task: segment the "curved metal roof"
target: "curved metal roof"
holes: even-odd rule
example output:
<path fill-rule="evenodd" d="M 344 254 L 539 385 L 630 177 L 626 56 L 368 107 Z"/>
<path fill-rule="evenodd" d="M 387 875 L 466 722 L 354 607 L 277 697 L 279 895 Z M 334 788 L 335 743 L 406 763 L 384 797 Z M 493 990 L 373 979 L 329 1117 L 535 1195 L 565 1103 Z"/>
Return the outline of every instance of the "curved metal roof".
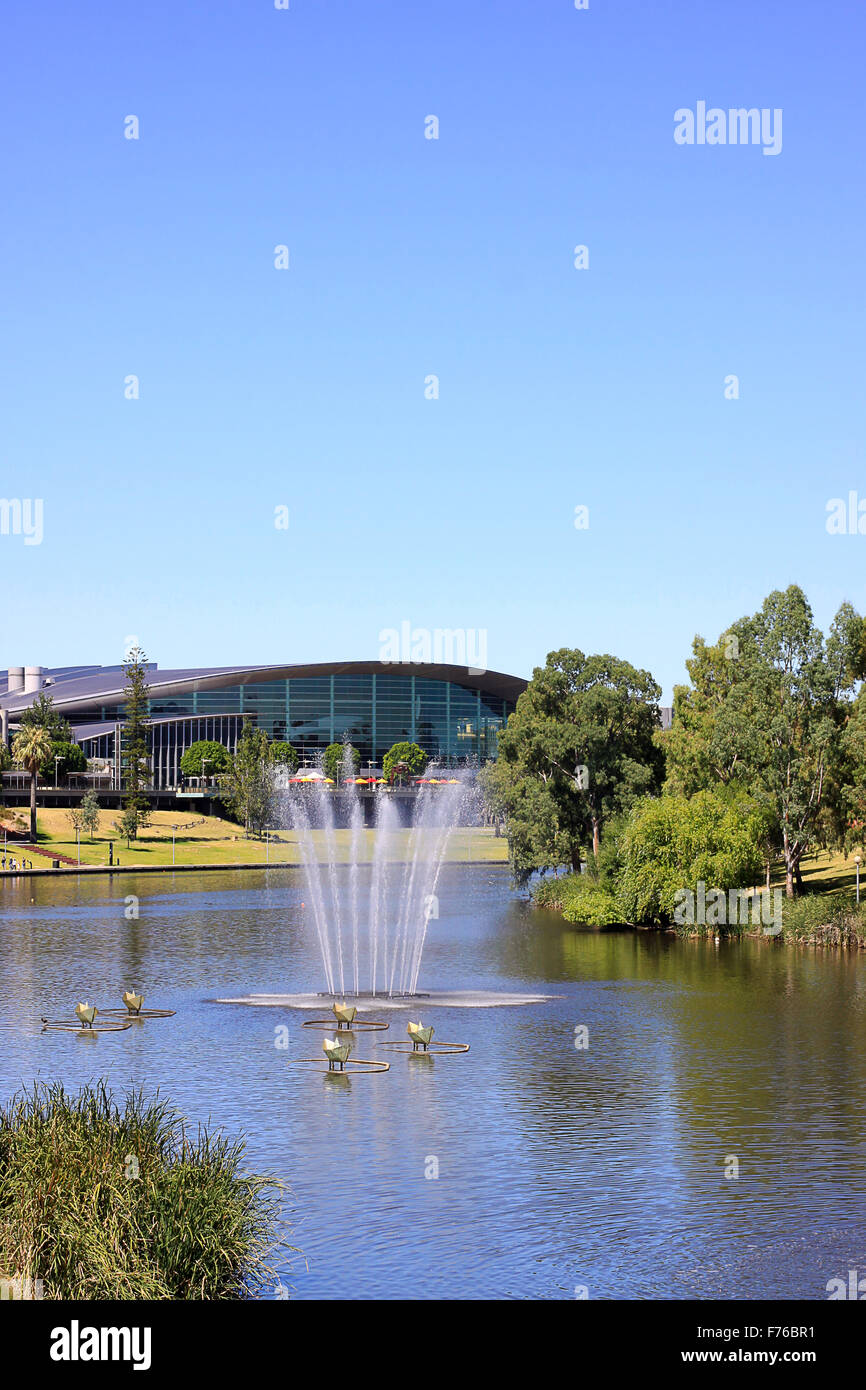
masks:
<path fill-rule="evenodd" d="M 515 702 L 528 683 L 525 679 L 493 671 L 480 672 L 468 667 L 430 663 L 401 663 L 351 661 L 307 664 L 197 668 L 174 670 L 149 669 L 146 674 L 150 697 L 157 700 L 198 691 L 272 680 L 313 678 L 347 674 L 416 676 L 427 679 L 447 681 Z M 59 712 L 73 708 L 79 710 L 123 701 L 125 680 L 123 674 L 115 669 L 65 677 L 47 670 L 46 675 L 52 683 L 39 692 L 0 694 L 0 704 L 12 714 L 26 709 L 40 693 L 49 694 Z"/>

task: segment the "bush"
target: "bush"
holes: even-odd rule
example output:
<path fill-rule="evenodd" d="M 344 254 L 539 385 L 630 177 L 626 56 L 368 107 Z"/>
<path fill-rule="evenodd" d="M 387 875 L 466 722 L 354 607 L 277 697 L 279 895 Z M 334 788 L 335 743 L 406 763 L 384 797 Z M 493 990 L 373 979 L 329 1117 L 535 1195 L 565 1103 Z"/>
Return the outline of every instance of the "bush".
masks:
<path fill-rule="evenodd" d="M 403 741 L 394 744 L 385 755 L 383 761 L 383 769 L 385 778 L 390 781 L 393 774 L 398 777 L 410 776 L 417 777 L 422 776 L 429 761 L 428 756 L 417 743 Z"/>
<path fill-rule="evenodd" d="M 87 767 L 87 759 L 83 749 L 77 744 L 68 741 L 53 739 L 51 743 L 51 753 L 39 770 L 39 776 L 45 782 L 53 783 L 55 778 L 64 779 L 71 772 L 85 771 Z"/>
<path fill-rule="evenodd" d="M 323 758 L 323 771 L 325 776 L 330 778 L 336 783 L 341 783 L 347 775 L 357 776 L 360 766 L 360 752 L 350 744 L 332 743 L 326 747 Z M 345 760 L 347 752 L 350 756 L 352 771 L 350 775 L 345 769 Z"/>
<path fill-rule="evenodd" d="M 225 746 L 213 740 L 198 740 L 190 745 L 181 757 L 180 764 L 181 773 L 186 776 L 213 777 L 228 771 L 231 765 L 231 756 Z"/>
<path fill-rule="evenodd" d="M 532 894 L 536 906 L 548 907 L 561 911 L 565 921 L 597 927 L 621 924 L 624 919 L 615 894 L 610 888 L 585 874 L 568 874 L 557 877 L 543 879 Z"/>
<path fill-rule="evenodd" d="M 297 770 L 299 763 L 299 756 L 297 751 L 290 742 L 283 741 L 275 741 L 270 745 L 269 754 L 271 762 L 277 765 L 284 766 L 292 773 Z"/>
<path fill-rule="evenodd" d="M 275 1277 L 266 1260 L 276 1247 L 273 1234 L 279 1212 L 279 1184 L 263 1177 L 239 1175 L 244 1146 L 201 1128 L 191 1137 L 182 1118 L 160 1098 L 146 1104 L 140 1091 L 129 1094 L 121 1109 L 102 1081 L 71 1095 L 57 1082 L 18 1094 L 0 1112 L 0 1267 L 7 1278 L 42 1279 L 46 1299 L 226 1299 L 252 1296 Z"/>
<path fill-rule="evenodd" d="M 620 838 L 622 865 L 617 882 L 617 895 L 630 922 L 670 922 L 682 890 L 694 891 L 699 881 L 711 888 L 728 889 L 753 886 L 761 877 L 763 864 L 761 841 L 764 823 L 758 811 L 749 803 L 733 803 L 705 790 L 689 798 L 673 795 L 640 801 L 635 807 Z"/>
<path fill-rule="evenodd" d="M 796 900 L 784 902 L 782 910 L 783 935 L 788 938 L 818 942 L 825 941 L 833 944 L 866 943 L 866 904 L 858 906 L 852 893 L 843 890 L 826 894 L 810 894 Z"/>

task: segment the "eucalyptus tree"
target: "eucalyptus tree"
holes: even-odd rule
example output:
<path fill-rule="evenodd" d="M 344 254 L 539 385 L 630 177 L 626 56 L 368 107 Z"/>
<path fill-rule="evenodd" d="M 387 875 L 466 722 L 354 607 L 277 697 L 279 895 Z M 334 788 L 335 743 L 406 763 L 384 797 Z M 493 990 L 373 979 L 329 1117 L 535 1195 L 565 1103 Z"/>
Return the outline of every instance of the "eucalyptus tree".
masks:
<path fill-rule="evenodd" d="M 537 668 L 499 740 L 499 760 L 504 764 L 497 787 L 510 819 L 526 841 L 578 868 L 582 846 L 590 845 L 597 860 L 602 830 L 607 818 L 629 809 L 639 797 L 659 791 L 663 773 L 663 756 L 654 736 L 659 726 L 659 687 L 648 672 L 610 655 L 587 655 L 576 649 L 563 649 L 549 654 L 545 666 Z"/>

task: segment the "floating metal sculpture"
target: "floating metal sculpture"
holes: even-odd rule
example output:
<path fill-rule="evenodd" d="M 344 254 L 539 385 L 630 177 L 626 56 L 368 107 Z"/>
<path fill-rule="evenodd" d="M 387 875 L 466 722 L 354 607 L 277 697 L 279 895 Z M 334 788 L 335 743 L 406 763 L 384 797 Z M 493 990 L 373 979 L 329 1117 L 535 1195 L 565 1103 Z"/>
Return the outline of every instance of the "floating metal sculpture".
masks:
<path fill-rule="evenodd" d="M 164 1018 L 174 1016 L 175 1010 L 146 1010 L 142 1008 L 144 995 L 134 993 L 134 989 L 123 991 L 122 1000 L 126 1010 L 112 1009 L 102 1011 L 109 1016 L 125 1016 L 131 1019 L 136 1018 Z"/>
<path fill-rule="evenodd" d="M 410 1021 L 406 1029 L 412 1044 L 411 1049 L 401 1042 L 385 1042 L 378 1046 L 394 1048 L 409 1055 L 421 1056 L 444 1055 L 468 1052 L 471 1045 L 433 1041 L 434 1028 L 430 1026 L 424 1027 L 420 1021 L 416 1024 Z"/>
<path fill-rule="evenodd" d="M 350 1055 L 355 1045 L 347 1038 L 323 1038 L 322 1048 L 328 1063 L 327 1071 L 331 1074 L 346 1074 L 346 1068 L 351 1067 L 353 1074 L 360 1074 L 386 1071 L 390 1069 L 390 1063 L 360 1059 L 351 1059 Z M 314 1063 L 319 1059 L 293 1059 L 289 1065 L 300 1065 Z"/>
<path fill-rule="evenodd" d="M 345 1032 L 386 1030 L 390 1025 L 386 1022 L 362 1019 L 357 1019 L 357 1007 L 347 1004 L 345 1000 L 341 1003 L 333 1002 L 332 1011 L 335 1017 L 337 1030 Z M 304 1021 L 302 1026 L 318 1028 L 323 1027 L 331 1029 L 334 1025 L 329 1019 L 313 1019 Z"/>
<path fill-rule="evenodd" d="M 107 1019 L 99 1024 L 94 1021 L 100 1012 L 96 1007 L 86 1002 L 77 1004 L 74 1011 L 79 1021 L 75 1023 L 63 1020 L 54 1021 L 42 1018 L 42 1030 L 70 1031 L 88 1035 L 107 1032 L 124 1031 L 130 1027 L 130 1019 Z"/>

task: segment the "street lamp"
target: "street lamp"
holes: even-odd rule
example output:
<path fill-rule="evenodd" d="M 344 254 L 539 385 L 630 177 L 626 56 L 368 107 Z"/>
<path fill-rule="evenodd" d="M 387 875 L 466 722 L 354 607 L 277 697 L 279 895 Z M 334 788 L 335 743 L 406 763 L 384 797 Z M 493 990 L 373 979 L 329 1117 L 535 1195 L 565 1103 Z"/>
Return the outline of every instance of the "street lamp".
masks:
<path fill-rule="evenodd" d="M 859 907 L 860 901 L 860 869 L 861 857 L 859 854 L 855 856 L 856 876 L 856 902 Z"/>
<path fill-rule="evenodd" d="M 58 764 L 61 759 L 61 755 L 57 755 L 54 759 L 55 763 L 55 780 L 54 789 L 57 790 L 58 788 Z"/>

